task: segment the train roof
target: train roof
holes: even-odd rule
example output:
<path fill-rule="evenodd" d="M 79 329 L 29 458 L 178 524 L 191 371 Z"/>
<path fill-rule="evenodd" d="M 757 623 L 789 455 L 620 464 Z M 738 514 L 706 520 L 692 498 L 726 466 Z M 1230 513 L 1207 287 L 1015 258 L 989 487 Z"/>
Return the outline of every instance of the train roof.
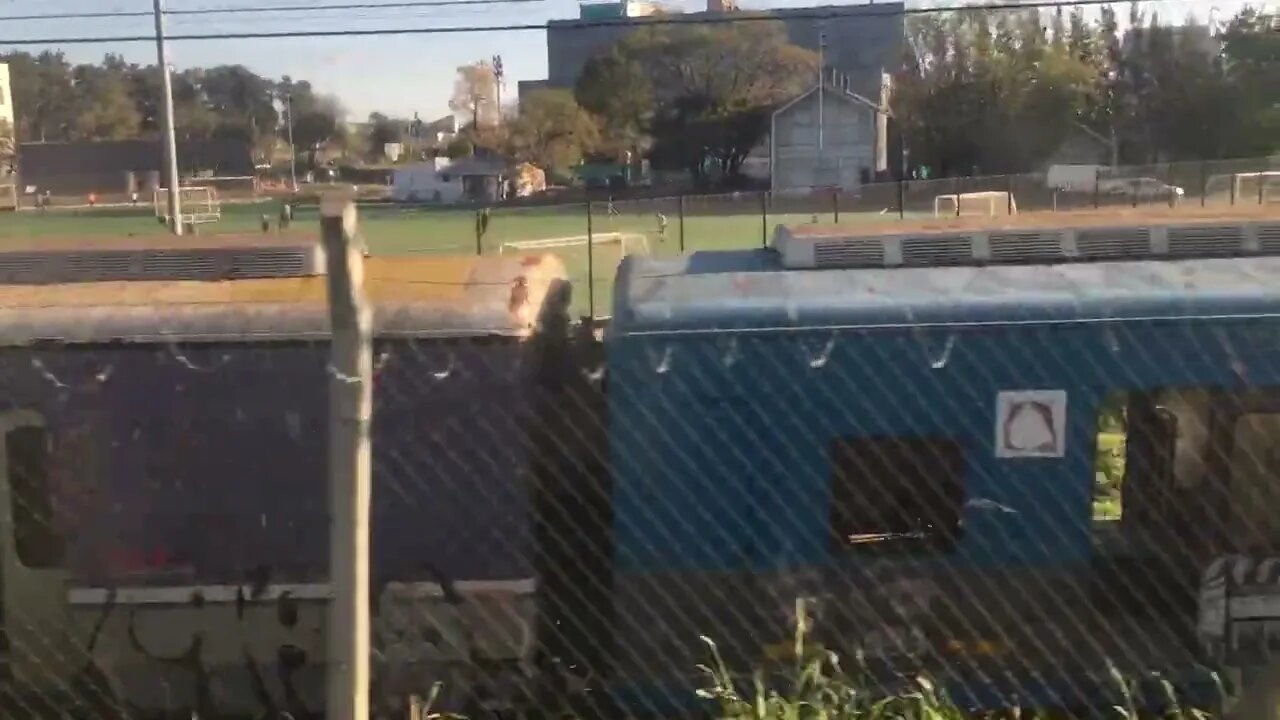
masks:
<path fill-rule="evenodd" d="M 786 270 L 776 250 L 700 252 L 673 259 L 627 257 L 620 268 L 610 335 L 615 337 L 633 334 L 692 333 L 728 329 L 753 330 L 809 328 L 1056 323 L 1120 320 L 1280 316 L 1280 258 L 1255 256 L 1243 258 L 948 267 Z"/>
<path fill-rule="evenodd" d="M 222 280 L 137 280 L 30 285 L 0 285 L 0 345 L 15 346 L 47 341 L 67 343 L 280 340 L 326 339 L 329 334 L 326 276 Z M 553 255 L 370 257 L 365 260 L 365 290 L 373 308 L 375 336 L 429 337 L 495 335 L 522 337 L 531 334 L 546 311 L 564 312 L 569 301 L 567 276 L 563 264 Z"/>

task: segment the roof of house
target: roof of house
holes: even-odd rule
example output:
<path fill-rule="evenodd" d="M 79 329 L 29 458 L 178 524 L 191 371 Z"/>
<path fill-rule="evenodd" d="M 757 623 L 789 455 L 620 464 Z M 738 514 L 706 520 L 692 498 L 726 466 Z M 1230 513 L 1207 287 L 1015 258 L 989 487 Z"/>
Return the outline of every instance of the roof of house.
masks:
<path fill-rule="evenodd" d="M 675 259 L 627 257 L 620 268 L 611 333 L 616 335 L 740 330 L 1098 322 L 1129 319 L 1172 319 L 1206 317 L 1280 317 L 1280 258 L 1270 257 L 1177 261 L 1146 261 L 1010 266 L 865 269 L 789 270 L 782 267 L 778 253 L 770 249 L 743 251 L 702 252 Z"/>
<path fill-rule="evenodd" d="M 879 104 L 859 94 L 835 85 L 830 82 L 824 82 L 822 85 L 824 92 L 837 99 L 864 105 L 870 110 L 879 112 L 882 108 Z M 774 117 L 785 112 L 819 90 L 819 83 L 814 83 L 810 88 L 778 107 L 773 113 Z"/>
<path fill-rule="evenodd" d="M 45 341 L 81 343 L 96 342 L 232 341 L 262 339 L 323 339 L 329 336 L 326 276 L 214 281 L 125 281 L 43 285 L 0 285 L 0 345 L 19 345 Z M 567 303 L 567 276 L 563 264 L 553 255 L 512 255 L 497 256 L 369 257 L 365 263 L 365 290 L 374 309 L 374 332 L 381 336 L 529 335 L 542 312 Z"/>

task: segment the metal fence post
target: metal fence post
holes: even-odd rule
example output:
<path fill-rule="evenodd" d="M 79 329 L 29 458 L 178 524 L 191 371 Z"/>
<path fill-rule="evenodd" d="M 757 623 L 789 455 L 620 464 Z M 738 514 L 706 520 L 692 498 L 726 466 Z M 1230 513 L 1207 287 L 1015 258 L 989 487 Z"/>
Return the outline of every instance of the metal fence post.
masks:
<path fill-rule="evenodd" d="M 1230 176 L 1230 203 L 1233 207 L 1236 203 L 1236 186 L 1237 174 L 1233 172 Z"/>
<path fill-rule="evenodd" d="M 1205 207 L 1206 203 L 1207 189 L 1207 161 L 1202 160 L 1200 164 L 1200 201 L 1201 207 Z"/>
<path fill-rule="evenodd" d="M 1093 204 L 1096 211 L 1100 206 L 1100 170 L 1095 167 L 1095 183 L 1093 195 Z"/>
<path fill-rule="evenodd" d="M 333 596 L 327 619 L 328 670 L 326 715 L 329 720 L 368 720 L 370 671 L 369 524 L 371 488 L 370 428 L 372 411 L 372 316 L 363 290 L 363 255 L 357 247 L 357 207 L 348 196 L 326 196 L 321 205 L 321 235 L 327 258 L 329 307 L 331 330 L 329 393 L 329 449 L 330 577 Z"/>
<path fill-rule="evenodd" d="M 679 249 L 681 253 L 685 253 L 685 197 L 683 194 L 678 197 L 678 218 L 679 240 Z"/>
<path fill-rule="evenodd" d="M 1011 215 L 1014 214 L 1014 199 L 1013 195 L 1014 185 L 1014 176 L 1011 174 L 1006 175 L 1007 211 L 1007 215 Z M 1056 193 L 1055 195 L 1055 211 L 1056 209 Z"/>
<path fill-rule="evenodd" d="M 762 191 L 760 195 L 760 200 L 762 227 L 762 247 L 768 247 L 768 191 Z"/>
<path fill-rule="evenodd" d="M 955 216 L 959 218 L 961 214 L 960 201 L 960 180 L 959 176 L 953 177 L 953 191 L 955 203 Z"/>
<path fill-rule="evenodd" d="M 1259 174 L 1260 175 L 1256 175 L 1258 186 L 1258 204 L 1263 206 L 1264 202 L 1264 176 Z"/>
<path fill-rule="evenodd" d="M 594 284 L 593 231 L 593 215 L 592 204 L 589 199 L 586 204 L 587 230 L 587 275 L 588 315 L 591 319 L 595 319 Z"/>
<path fill-rule="evenodd" d="M 482 208 L 475 211 L 475 245 L 476 255 L 479 256 L 483 254 L 482 242 L 482 238 L 485 230 L 484 225 L 484 217 Z"/>
<path fill-rule="evenodd" d="M 840 194 L 838 189 L 832 191 L 833 213 L 833 222 L 837 225 L 840 221 L 840 205 L 839 200 Z"/>
<path fill-rule="evenodd" d="M 901 174 L 897 182 L 898 197 L 898 209 L 899 219 L 901 220 L 905 219 L 905 177 Z"/>

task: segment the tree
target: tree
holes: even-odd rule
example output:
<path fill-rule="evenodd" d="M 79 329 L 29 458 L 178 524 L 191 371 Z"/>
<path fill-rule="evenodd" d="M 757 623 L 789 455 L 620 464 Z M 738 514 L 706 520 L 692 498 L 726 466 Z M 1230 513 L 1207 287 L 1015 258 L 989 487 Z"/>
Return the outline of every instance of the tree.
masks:
<path fill-rule="evenodd" d="M 471 156 L 474 152 L 474 146 L 466 137 L 457 137 L 450 141 L 445 152 L 447 157 L 451 159 L 458 159 Z"/>
<path fill-rule="evenodd" d="M 1234 109 L 1234 127 L 1227 131 L 1232 141 L 1232 154 L 1239 156 L 1270 154 L 1280 151 L 1280 34 L 1274 27 L 1275 17 L 1263 15 L 1254 8 L 1246 7 L 1229 22 L 1223 34 L 1222 71 L 1225 83 L 1230 90 Z"/>
<path fill-rule="evenodd" d="M 8 64 L 11 72 L 13 101 L 18 114 L 15 129 L 18 137 L 27 141 L 66 140 L 71 118 L 75 95 L 71 79 L 71 66 L 60 52 L 45 51 L 36 56 L 20 52 L 0 56 L 0 60 Z"/>
<path fill-rule="evenodd" d="M 220 118 L 219 125 L 224 127 L 222 135 L 242 135 L 254 142 L 265 136 L 272 136 L 276 134 L 280 118 L 275 102 L 274 83 L 258 75 L 241 65 L 211 67 L 200 74 L 199 85 L 208 107 Z"/>
<path fill-rule="evenodd" d="M 292 113 L 292 131 L 295 151 L 307 154 L 310 164 L 314 166 L 318 152 L 332 141 L 345 140 L 341 132 L 344 128 L 342 120 L 347 114 L 337 98 L 316 94 L 308 81 L 295 81 L 286 75 L 272 90 L 280 105 L 286 109 L 286 113 L 281 115 L 280 136 L 287 135 L 288 112 Z"/>
<path fill-rule="evenodd" d="M 368 140 L 370 157 L 381 158 L 385 155 L 385 145 L 404 142 L 406 138 L 406 122 L 395 120 L 383 114 L 375 112 L 370 114 L 368 121 L 369 127 Z"/>
<path fill-rule="evenodd" d="M 519 113 L 509 125 L 508 145 L 513 156 L 520 161 L 530 163 L 546 170 L 564 171 L 578 163 L 595 148 L 599 141 L 599 131 L 594 117 L 577 104 L 571 91 L 559 89 L 548 89 L 535 92 L 522 100 Z"/>
<path fill-rule="evenodd" d="M 791 44 L 781 21 L 761 20 L 718 25 L 677 24 L 640 28 L 625 38 L 612 52 L 590 63 L 578 88 L 579 103 L 599 115 L 609 141 L 618 146 L 638 146 L 642 129 L 653 141 L 652 157 L 660 164 L 683 167 L 700 179 L 711 165 L 727 180 L 739 175 L 743 160 L 765 138 L 771 109 L 812 85 L 818 62 L 814 53 Z M 615 100 L 608 97 L 610 91 L 621 93 Z"/>
<path fill-rule="evenodd" d="M 499 86 L 497 76 L 493 66 L 486 60 L 458 67 L 453 94 L 449 102 L 450 109 L 455 113 L 464 117 L 469 124 L 477 128 L 496 125 L 500 118 L 500 109 L 498 105 Z"/>
<path fill-rule="evenodd" d="M 71 116 L 69 126 L 69 138 L 77 140 L 116 140 L 132 138 L 138 135 L 142 121 L 125 75 L 118 68 L 109 66 L 80 65 L 73 68 L 72 75 L 76 95 L 71 107 Z"/>
<path fill-rule="evenodd" d="M 917 17 L 908 25 L 908 57 L 897 80 L 891 108 L 904 133 L 914 163 L 932 168 L 934 175 L 1022 172 L 1038 169 L 1075 129 L 1075 125 L 1097 88 L 1097 73 L 1088 60 L 1079 56 L 1083 48 L 1079 37 L 1073 49 L 1070 31 L 1061 23 L 1054 23 L 1066 38 L 1050 38 L 1036 10 L 997 14 L 985 10 Z"/>
<path fill-rule="evenodd" d="M 653 115 L 654 93 L 649 77 L 637 58 L 630 57 L 622 48 L 615 48 L 610 52 L 601 56 L 586 65 L 575 87 L 575 98 L 579 105 L 595 116 L 600 136 L 595 150 L 599 155 L 615 161 L 622 161 L 628 152 L 638 157 L 652 148 L 650 132 Z"/>

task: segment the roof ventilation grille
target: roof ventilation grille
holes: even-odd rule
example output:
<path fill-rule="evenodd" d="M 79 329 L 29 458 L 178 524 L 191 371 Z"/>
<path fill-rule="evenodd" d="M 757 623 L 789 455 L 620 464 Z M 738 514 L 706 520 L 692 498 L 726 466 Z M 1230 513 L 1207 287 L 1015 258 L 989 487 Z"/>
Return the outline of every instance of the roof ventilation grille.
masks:
<path fill-rule="evenodd" d="M 1244 228 L 1240 225 L 1229 226 L 1195 226 L 1175 227 L 1168 229 L 1168 256 L 1185 258 L 1208 257 L 1221 257 L 1225 255 L 1239 254 L 1244 249 Z"/>
<path fill-rule="evenodd" d="M 1067 256 L 1062 243 L 1062 233 L 1058 231 L 1029 231 L 1021 232 L 992 233 L 988 238 L 991 261 L 1003 263 L 1028 263 L 1066 261 Z"/>
<path fill-rule="evenodd" d="M 1257 226 L 1257 237 L 1260 250 L 1265 254 L 1280 253 L 1280 223 L 1272 223 Z"/>
<path fill-rule="evenodd" d="M 971 237 L 966 235 L 958 236 L 914 237 L 905 238 L 901 241 L 903 266 L 926 266 L 969 265 L 975 262 Z"/>
<path fill-rule="evenodd" d="M 1137 228 L 1111 228 L 1079 230 L 1076 237 L 1076 245 L 1079 257 L 1088 260 L 1143 258 L 1151 256 L 1150 231 L 1145 227 Z"/>
<path fill-rule="evenodd" d="M 885 255 L 883 241 L 872 239 L 835 240 L 816 243 L 813 248 L 815 267 L 882 267 L 885 263 Z"/>
<path fill-rule="evenodd" d="M 325 274 L 324 254 L 319 244 L 312 242 L 260 241 L 252 242 L 228 240 L 187 247 L 118 247 L 104 248 L 67 246 L 44 248 L 38 247 L 0 253 L 0 282 L 8 284 L 53 284 L 116 281 L 207 281 L 233 279 L 305 277 Z"/>

